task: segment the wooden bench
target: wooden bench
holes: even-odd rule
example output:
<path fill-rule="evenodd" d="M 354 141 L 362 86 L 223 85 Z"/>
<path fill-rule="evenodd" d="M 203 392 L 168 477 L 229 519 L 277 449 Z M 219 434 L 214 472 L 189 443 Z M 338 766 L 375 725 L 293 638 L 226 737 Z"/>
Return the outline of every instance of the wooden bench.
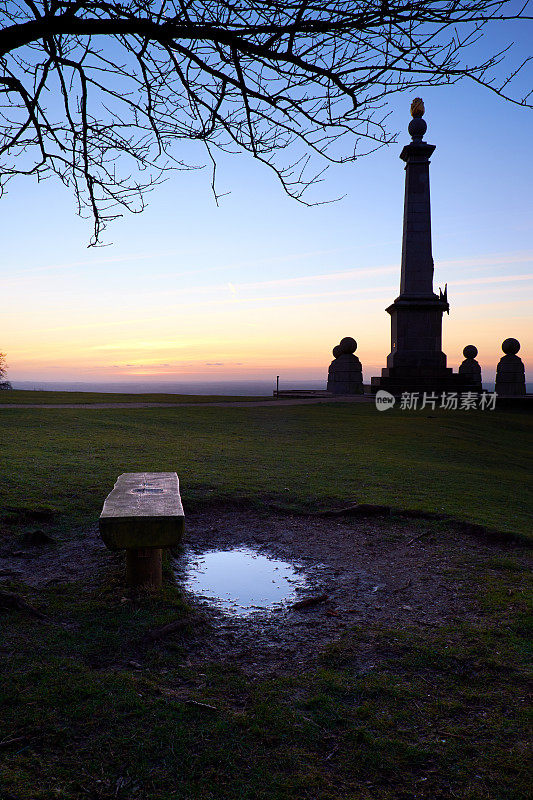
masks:
<path fill-rule="evenodd" d="M 112 491 L 105 500 L 99 522 L 100 534 L 106 546 L 113 551 L 126 550 L 126 580 L 128 586 L 141 586 L 159 588 L 162 583 L 162 548 L 175 546 L 182 540 L 184 526 L 184 514 L 179 491 L 178 475 L 174 472 L 159 473 L 124 473 L 119 476 Z"/>

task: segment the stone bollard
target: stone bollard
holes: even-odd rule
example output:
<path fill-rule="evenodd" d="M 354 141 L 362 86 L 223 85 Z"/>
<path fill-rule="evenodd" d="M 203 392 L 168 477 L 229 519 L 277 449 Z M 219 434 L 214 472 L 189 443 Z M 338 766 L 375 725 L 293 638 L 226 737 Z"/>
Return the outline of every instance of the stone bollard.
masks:
<path fill-rule="evenodd" d="M 524 365 L 521 359 L 517 354 L 520 349 L 520 345 L 519 341 L 513 338 L 507 338 L 502 344 L 502 349 L 505 355 L 500 360 L 497 366 L 495 388 L 497 395 L 502 397 L 517 396 L 522 396 L 526 394 L 525 377 L 525 372 Z"/>
<path fill-rule="evenodd" d="M 465 386 L 470 391 L 482 392 L 482 381 L 481 368 L 476 359 L 478 352 L 477 348 L 473 345 L 467 345 L 463 350 L 464 360 L 459 367 L 458 374 L 462 376 Z"/>
<path fill-rule="evenodd" d="M 362 366 L 358 357 L 354 355 L 358 343 L 351 337 L 344 337 L 338 345 L 333 348 L 334 361 L 331 362 L 328 372 L 327 390 L 334 394 L 347 395 L 363 394 L 363 387 Z"/>

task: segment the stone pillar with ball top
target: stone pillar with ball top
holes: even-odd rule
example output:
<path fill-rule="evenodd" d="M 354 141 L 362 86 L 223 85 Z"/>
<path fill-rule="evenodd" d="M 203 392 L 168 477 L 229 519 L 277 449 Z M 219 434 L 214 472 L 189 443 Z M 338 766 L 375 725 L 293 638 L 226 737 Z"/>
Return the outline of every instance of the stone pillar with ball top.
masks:
<path fill-rule="evenodd" d="M 354 355 L 358 343 L 351 337 L 346 337 L 341 340 L 339 344 L 333 348 L 334 359 L 331 363 L 328 372 L 327 391 L 340 395 L 348 395 L 363 394 L 363 389 L 362 366 L 358 357 Z"/>
<path fill-rule="evenodd" d="M 524 365 L 521 359 L 517 354 L 520 349 L 520 345 L 519 341 L 513 338 L 508 338 L 502 342 L 502 349 L 505 355 L 500 360 L 497 366 L 496 375 L 495 391 L 499 397 L 511 397 L 522 396 L 526 394 L 525 373 Z"/>
<path fill-rule="evenodd" d="M 467 345 L 463 350 L 464 360 L 459 367 L 458 372 L 463 384 L 462 390 L 482 392 L 482 383 L 481 368 L 476 359 L 478 352 L 477 348 L 473 345 Z"/>
<path fill-rule="evenodd" d="M 425 104 L 417 97 L 411 105 L 412 119 L 408 128 L 413 141 L 402 149 L 400 157 L 405 163 L 405 189 L 400 294 L 386 310 L 391 315 L 391 350 L 380 378 L 372 378 L 373 391 L 382 388 L 396 395 L 404 392 L 457 390 L 457 377 L 447 365 L 447 360 L 441 345 L 443 312 L 449 312 L 446 288 L 437 295 L 433 290 L 434 265 L 432 255 L 429 171 L 430 158 L 436 147 L 422 140 L 428 127 L 423 118 Z"/>

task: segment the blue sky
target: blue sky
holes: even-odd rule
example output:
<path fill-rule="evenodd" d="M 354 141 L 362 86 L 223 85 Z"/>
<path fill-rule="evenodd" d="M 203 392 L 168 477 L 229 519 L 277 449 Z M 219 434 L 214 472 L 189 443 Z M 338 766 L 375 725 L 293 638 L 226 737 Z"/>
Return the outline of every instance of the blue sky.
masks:
<path fill-rule="evenodd" d="M 20 178 L 1 201 L 3 230 L 0 275 L 4 305 L 0 335 L 0 350 L 7 352 L 11 380 L 156 380 L 263 378 L 280 374 L 285 381 L 325 377 L 333 346 L 346 334 L 357 338 L 366 381 L 384 366 L 390 343 L 390 320 L 384 309 L 398 295 L 404 180 L 400 151 L 408 140 L 409 105 L 415 93 L 404 93 L 391 104 L 390 128 L 399 131 L 398 143 L 343 167 L 331 169 L 319 189 L 320 199 L 346 195 L 337 203 L 307 208 L 286 197 L 272 173 L 246 156 L 224 156 L 219 163 L 219 191 L 230 191 L 217 208 L 211 193 L 209 169 L 177 173 L 152 192 L 142 215 L 127 216 L 111 225 L 106 234 L 107 247 L 87 249 L 92 224 L 77 217 L 73 197 L 59 183 Z M 532 217 L 533 112 L 507 103 L 481 87 L 466 83 L 423 91 L 428 129 L 425 139 L 437 146 L 431 165 L 435 289 L 447 282 L 451 314 L 444 318 L 443 345 L 450 366 L 458 366 L 464 345 L 477 344 L 485 380 L 491 380 L 504 337 L 518 337 L 531 380 L 533 346 L 530 305 L 533 268 Z M 531 70 L 522 77 L 522 85 L 533 84 Z M 518 32 L 522 42 L 528 41 L 523 27 Z"/>

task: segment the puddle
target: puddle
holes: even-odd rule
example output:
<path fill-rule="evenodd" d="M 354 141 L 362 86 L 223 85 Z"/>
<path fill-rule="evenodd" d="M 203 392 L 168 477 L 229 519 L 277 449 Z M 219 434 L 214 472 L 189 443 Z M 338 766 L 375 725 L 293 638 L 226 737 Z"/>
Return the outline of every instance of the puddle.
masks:
<path fill-rule="evenodd" d="M 268 557 L 248 548 L 237 548 L 223 551 L 210 551 L 198 556 L 192 556 L 185 569 L 184 584 L 187 590 L 202 598 L 212 602 L 219 608 L 236 616 L 244 616 L 260 610 L 271 610 L 282 608 L 297 599 L 296 589 L 306 587 L 306 580 L 290 563 Z"/>

